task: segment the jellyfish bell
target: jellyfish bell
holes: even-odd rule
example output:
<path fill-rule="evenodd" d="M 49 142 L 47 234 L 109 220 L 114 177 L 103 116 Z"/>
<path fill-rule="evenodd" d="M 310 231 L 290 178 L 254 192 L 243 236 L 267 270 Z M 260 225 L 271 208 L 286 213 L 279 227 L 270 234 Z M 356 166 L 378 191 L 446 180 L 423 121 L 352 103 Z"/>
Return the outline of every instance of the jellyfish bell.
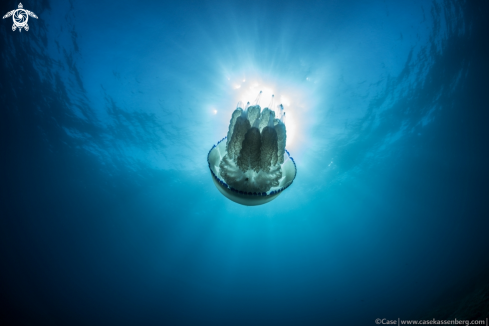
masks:
<path fill-rule="evenodd" d="M 250 106 L 249 101 L 244 110 L 240 102 L 232 114 L 227 135 L 211 148 L 208 154 L 208 163 L 214 183 L 219 191 L 230 200 L 243 205 L 252 206 L 261 205 L 271 201 L 276 198 L 287 188 L 291 185 L 296 175 L 296 166 L 293 159 L 285 148 L 286 144 L 286 128 L 283 122 L 283 107 L 278 105 L 279 118 L 275 118 L 275 111 L 271 109 L 273 105 L 273 99 L 268 108 L 261 109 L 258 97 L 254 105 Z"/>

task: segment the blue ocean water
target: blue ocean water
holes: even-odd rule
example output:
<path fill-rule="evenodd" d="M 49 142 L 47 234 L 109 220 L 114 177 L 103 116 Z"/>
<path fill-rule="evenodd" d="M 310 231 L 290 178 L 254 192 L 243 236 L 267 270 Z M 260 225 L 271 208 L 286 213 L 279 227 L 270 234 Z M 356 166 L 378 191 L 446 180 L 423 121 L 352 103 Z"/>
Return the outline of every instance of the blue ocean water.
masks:
<path fill-rule="evenodd" d="M 489 214 L 488 210 L 489 70 L 489 5 L 487 1 L 181 1 L 177 2 L 99 1 L 39 1 L 23 2 L 23 7 L 39 16 L 28 20 L 29 30 L 12 31 L 12 17 L 3 19 L 0 31 L 0 216 L 0 322 L 6 325 L 375 325 L 375 319 L 464 318 L 489 318 L 488 282 Z M 287 113 L 288 148 L 298 167 L 295 182 L 275 200 L 263 206 L 243 207 L 222 196 L 213 184 L 206 158 L 210 147 L 226 135 L 230 117 L 238 101 L 253 101 L 261 89 L 265 107 L 272 93 Z M 0 6 L 2 15 L 19 7 L 16 1 L 4 1 Z"/>

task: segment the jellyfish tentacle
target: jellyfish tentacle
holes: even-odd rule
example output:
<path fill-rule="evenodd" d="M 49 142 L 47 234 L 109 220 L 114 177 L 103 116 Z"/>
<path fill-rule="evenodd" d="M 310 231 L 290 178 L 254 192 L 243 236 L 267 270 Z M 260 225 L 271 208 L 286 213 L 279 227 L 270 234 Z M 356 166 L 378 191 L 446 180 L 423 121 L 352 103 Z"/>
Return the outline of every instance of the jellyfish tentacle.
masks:
<path fill-rule="evenodd" d="M 242 107 L 238 107 L 233 113 L 231 118 L 227 136 L 227 144 L 228 146 L 232 138 L 232 136 L 236 122 L 237 118 L 241 116 L 243 111 L 241 108 Z M 238 104 L 239 106 L 239 103 Z"/>
<path fill-rule="evenodd" d="M 281 104 L 278 106 L 279 110 L 279 116 L 278 118 L 282 121 L 283 121 L 284 113 L 284 109 L 282 104 Z"/>
<path fill-rule="evenodd" d="M 280 120 L 276 119 L 275 119 L 277 123 L 274 127 L 275 130 L 277 134 L 277 150 L 278 148 L 277 155 L 279 165 L 284 163 L 285 146 L 286 142 L 286 129 L 285 124 L 283 124 Z"/>
<path fill-rule="evenodd" d="M 261 109 L 259 105 L 255 105 L 248 108 L 248 112 L 247 116 L 251 126 L 254 127 L 258 127 L 255 123 L 259 118 L 261 113 Z"/>
<path fill-rule="evenodd" d="M 265 127 L 270 125 L 270 118 L 272 122 L 271 126 L 273 126 L 273 120 L 275 115 L 273 110 L 272 112 L 269 108 L 266 108 L 261 112 L 259 125 L 258 127 L 260 131 L 262 131 L 264 127 Z"/>
<path fill-rule="evenodd" d="M 255 100 L 254 105 L 256 105 L 254 106 L 259 105 L 260 101 L 260 98 L 262 94 L 262 91 L 260 91 L 256 99 Z"/>
<path fill-rule="evenodd" d="M 251 127 L 248 131 L 245 136 L 239 156 L 237 160 L 237 164 L 240 169 L 245 172 L 251 169 L 258 173 L 260 170 L 260 155 L 261 139 L 259 130 L 255 127 Z"/>
<path fill-rule="evenodd" d="M 269 109 L 273 108 L 274 100 L 274 96 L 272 93 L 272 96 L 270 104 L 268 106 Z"/>
<path fill-rule="evenodd" d="M 270 172 L 270 168 L 277 163 L 277 153 L 278 151 L 277 134 L 274 128 L 267 126 L 262 130 L 261 137 L 261 149 L 260 147 L 261 155 L 260 157 L 261 161 L 261 169 L 266 172 Z"/>
<path fill-rule="evenodd" d="M 229 141 L 227 151 L 231 159 L 233 159 L 235 164 L 242 147 L 242 143 L 244 139 L 246 134 L 251 127 L 251 126 L 248 120 L 242 116 L 239 116 L 236 120 L 231 140 Z"/>

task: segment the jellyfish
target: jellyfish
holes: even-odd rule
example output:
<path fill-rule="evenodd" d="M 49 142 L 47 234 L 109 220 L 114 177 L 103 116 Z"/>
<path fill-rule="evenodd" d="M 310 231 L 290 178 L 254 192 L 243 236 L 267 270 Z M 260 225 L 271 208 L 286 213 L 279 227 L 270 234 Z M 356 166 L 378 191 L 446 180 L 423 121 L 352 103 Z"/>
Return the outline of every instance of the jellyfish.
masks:
<path fill-rule="evenodd" d="M 230 200 L 243 205 L 251 206 L 262 205 L 275 199 L 287 188 L 291 185 L 296 175 L 296 165 L 286 148 L 286 127 L 284 123 L 285 114 L 282 105 L 276 106 L 278 116 L 273 109 L 273 95 L 271 104 L 262 110 L 259 104 L 260 92 L 254 104 L 250 106 L 249 101 L 243 110 L 243 103 L 239 102 L 231 117 L 227 135 L 211 148 L 208 154 L 208 164 L 214 183 L 219 191 Z"/>

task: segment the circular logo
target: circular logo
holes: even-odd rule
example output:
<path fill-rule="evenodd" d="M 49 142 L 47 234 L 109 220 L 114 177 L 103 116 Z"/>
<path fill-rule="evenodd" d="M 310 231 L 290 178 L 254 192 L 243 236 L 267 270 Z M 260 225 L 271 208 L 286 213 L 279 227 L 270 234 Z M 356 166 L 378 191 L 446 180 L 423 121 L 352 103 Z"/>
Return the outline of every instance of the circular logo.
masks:
<path fill-rule="evenodd" d="M 14 24 L 18 27 L 23 27 L 27 24 L 28 18 L 27 12 L 25 10 L 21 9 L 17 9 L 14 14 L 13 16 Z"/>

